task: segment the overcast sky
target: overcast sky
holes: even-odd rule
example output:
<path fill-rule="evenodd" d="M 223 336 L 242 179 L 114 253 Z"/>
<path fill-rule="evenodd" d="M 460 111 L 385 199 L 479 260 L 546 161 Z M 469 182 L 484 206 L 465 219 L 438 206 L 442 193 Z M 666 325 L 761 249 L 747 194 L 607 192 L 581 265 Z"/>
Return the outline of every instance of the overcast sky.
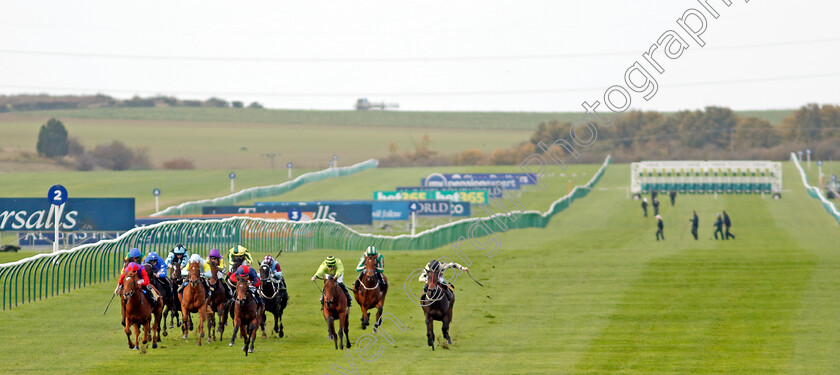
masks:
<path fill-rule="evenodd" d="M 201 100 L 214 96 L 228 100 L 257 101 L 271 108 L 318 109 L 351 109 L 357 98 L 398 103 L 402 111 L 580 111 L 582 101 L 603 101 L 604 90 L 613 85 L 624 85 L 624 72 L 635 62 L 645 63 L 642 54 L 667 30 L 679 31 L 690 46 L 675 60 L 659 57 L 664 73 L 650 72 L 660 88 L 650 101 L 633 92 L 631 108 L 664 110 L 693 109 L 715 104 L 736 109 L 795 108 L 809 102 L 838 103 L 840 32 L 837 25 L 840 1 L 735 0 L 728 8 L 722 0 L 706 0 L 720 16 L 714 20 L 697 0 L 481 1 L 472 0 L 264 1 L 65 1 L 4 1 L 0 15 L 0 93 L 106 94 L 121 98 L 161 94 Z M 703 11 L 708 21 L 701 48 L 676 22 L 689 7 Z"/>

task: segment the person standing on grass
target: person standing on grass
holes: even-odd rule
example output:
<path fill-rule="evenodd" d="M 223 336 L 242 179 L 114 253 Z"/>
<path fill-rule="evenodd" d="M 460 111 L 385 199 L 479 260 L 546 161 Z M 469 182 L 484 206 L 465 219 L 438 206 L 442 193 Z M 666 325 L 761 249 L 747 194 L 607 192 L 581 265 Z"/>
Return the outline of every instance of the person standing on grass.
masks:
<path fill-rule="evenodd" d="M 648 216 L 647 211 L 647 205 L 648 207 L 647 199 L 645 196 L 642 201 L 641 206 L 644 212 L 644 217 L 646 217 Z"/>
<path fill-rule="evenodd" d="M 654 210 L 654 215 L 659 215 L 659 203 L 658 199 L 654 198 L 652 203 Z"/>
<path fill-rule="evenodd" d="M 660 215 L 656 215 L 657 223 L 657 227 L 656 238 L 658 242 L 660 239 L 665 240 L 664 235 L 664 225 L 662 217 Z"/>
<path fill-rule="evenodd" d="M 729 240 L 729 236 L 730 237 L 735 240 L 735 235 L 730 233 L 731 222 L 729 217 L 725 210 L 723 212 L 722 210 L 723 216 L 723 224 L 725 227 L 725 239 Z"/>
<path fill-rule="evenodd" d="M 698 216 L 694 210 L 693 212 L 693 216 L 690 220 L 692 223 L 691 232 L 695 239 L 696 240 L 698 240 L 698 232 L 699 220 Z"/>
<path fill-rule="evenodd" d="M 673 206 L 675 205 L 675 201 L 677 194 L 678 193 L 674 190 L 671 190 L 669 194 L 671 202 L 672 207 Z"/>
<path fill-rule="evenodd" d="M 723 234 L 723 229 L 722 231 L 723 224 L 723 220 L 721 216 L 721 214 L 717 214 L 717 218 L 716 221 L 713 226 L 717 227 L 714 233 L 714 236 L 717 241 L 719 232 L 721 235 L 721 239 L 726 239 Z"/>

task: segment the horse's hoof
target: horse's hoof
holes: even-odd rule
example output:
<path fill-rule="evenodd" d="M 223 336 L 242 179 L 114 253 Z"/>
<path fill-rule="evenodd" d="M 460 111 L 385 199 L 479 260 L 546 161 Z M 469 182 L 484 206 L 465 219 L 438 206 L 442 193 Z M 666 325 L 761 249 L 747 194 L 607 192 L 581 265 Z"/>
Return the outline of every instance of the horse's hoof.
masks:
<path fill-rule="evenodd" d="M 232 347 L 234 344 L 233 343 L 229 343 L 229 347 Z"/>
<path fill-rule="evenodd" d="M 448 345 L 452 345 L 452 343 L 451 339 L 447 339 L 447 343 Z"/>
<path fill-rule="evenodd" d="M 254 353 L 254 348 L 253 350 L 252 348 L 247 351 L 250 353 Z"/>
<path fill-rule="evenodd" d="M 280 338 L 284 337 L 284 335 L 283 331 L 280 331 L 278 334 L 278 335 Z"/>
<path fill-rule="evenodd" d="M 169 334 L 165 331 L 161 334 L 165 337 L 169 336 L 167 335 Z"/>
<path fill-rule="evenodd" d="M 153 343 L 152 348 L 154 349 L 158 348 L 158 347 L 157 343 Z"/>

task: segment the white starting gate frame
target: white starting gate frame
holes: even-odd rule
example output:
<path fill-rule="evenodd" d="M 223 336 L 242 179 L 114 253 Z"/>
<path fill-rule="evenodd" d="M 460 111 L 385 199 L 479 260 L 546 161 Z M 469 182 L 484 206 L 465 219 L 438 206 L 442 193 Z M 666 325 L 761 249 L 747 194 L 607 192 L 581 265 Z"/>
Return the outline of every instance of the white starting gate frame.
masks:
<path fill-rule="evenodd" d="M 762 161 L 644 161 L 631 164 L 631 184 L 630 189 L 633 194 L 642 194 L 655 190 L 659 192 L 676 191 L 680 193 L 696 194 L 729 193 L 741 194 L 762 193 L 780 195 L 782 191 L 782 167 L 780 162 Z"/>

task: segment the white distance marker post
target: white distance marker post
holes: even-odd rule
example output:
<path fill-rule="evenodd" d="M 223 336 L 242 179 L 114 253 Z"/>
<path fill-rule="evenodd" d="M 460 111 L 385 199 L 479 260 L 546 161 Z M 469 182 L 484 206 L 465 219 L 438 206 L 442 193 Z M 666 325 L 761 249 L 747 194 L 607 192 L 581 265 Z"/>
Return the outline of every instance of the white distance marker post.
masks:
<path fill-rule="evenodd" d="M 338 167 L 337 162 L 338 156 L 336 154 L 332 155 L 332 157 L 333 162 L 332 165 L 333 168 L 337 168 Z"/>
<path fill-rule="evenodd" d="M 419 203 L 417 202 L 411 202 L 409 205 L 409 210 L 411 213 L 411 235 L 414 236 L 416 232 L 416 212 L 419 208 Z"/>
<path fill-rule="evenodd" d="M 818 170 L 818 176 L 819 180 L 820 190 L 823 191 L 823 183 L 822 164 L 823 164 L 822 160 L 818 160 L 817 162 Z"/>
<path fill-rule="evenodd" d="M 807 165 L 809 170 L 810 170 L 811 154 L 811 150 L 809 149 L 806 150 L 807 161 Z"/>
<path fill-rule="evenodd" d="M 158 188 L 156 188 L 153 190 L 153 194 L 155 198 L 155 212 L 159 212 L 159 196 L 161 192 L 162 191 Z"/>
<path fill-rule="evenodd" d="M 287 164 L 288 174 L 288 179 L 291 179 L 292 177 L 292 172 L 293 164 L 292 162 L 288 162 Z"/>
<path fill-rule="evenodd" d="M 65 202 L 67 201 L 68 196 L 66 188 L 61 185 L 55 184 L 48 191 L 48 199 L 52 205 L 56 206 L 55 209 L 54 235 L 53 248 L 53 252 L 57 252 L 59 243 L 59 232 L 60 220 L 62 216 Z"/>
<path fill-rule="evenodd" d="M 233 193 L 235 189 L 234 184 L 234 183 L 236 176 L 235 172 L 230 172 L 229 176 L 231 185 L 230 186 L 230 192 Z"/>

